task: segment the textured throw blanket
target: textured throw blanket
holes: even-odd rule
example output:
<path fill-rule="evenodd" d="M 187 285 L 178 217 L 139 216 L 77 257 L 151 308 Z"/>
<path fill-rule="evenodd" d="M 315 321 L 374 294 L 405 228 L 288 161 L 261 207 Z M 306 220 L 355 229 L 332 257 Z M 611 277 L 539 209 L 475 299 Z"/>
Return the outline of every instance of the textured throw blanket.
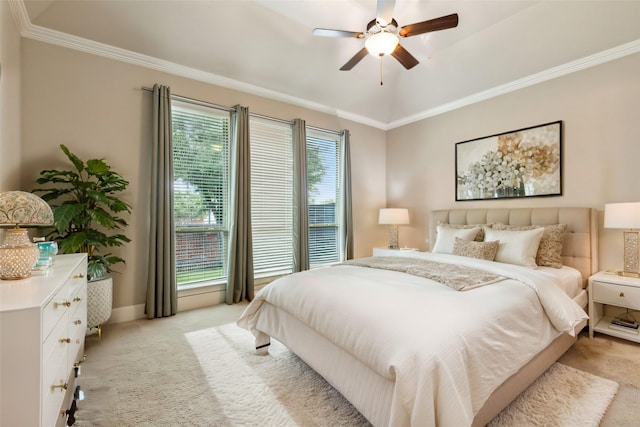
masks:
<path fill-rule="evenodd" d="M 391 257 L 370 257 L 345 261 L 336 265 L 350 265 L 373 268 L 396 271 L 405 273 L 433 280 L 446 285 L 457 291 L 462 291 L 469 290 L 501 281 L 506 279 L 506 277 L 491 273 L 483 270 L 456 264 L 452 264 L 413 258 Z"/>

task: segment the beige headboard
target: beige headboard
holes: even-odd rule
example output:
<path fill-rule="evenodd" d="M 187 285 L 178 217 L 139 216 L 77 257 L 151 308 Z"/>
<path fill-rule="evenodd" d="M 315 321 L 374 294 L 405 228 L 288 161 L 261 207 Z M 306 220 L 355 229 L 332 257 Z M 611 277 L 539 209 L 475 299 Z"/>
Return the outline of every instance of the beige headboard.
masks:
<path fill-rule="evenodd" d="M 567 224 L 568 231 L 563 250 L 563 263 L 580 271 L 583 277 L 583 281 L 586 287 L 588 277 L 598 271 L 598 234 L 597 211 L 591 208 L 573 207 L 562 207 L 558 208 L 508 208 L 432 210 L 429 219 L 430 243 L 432 247 L 435 242 L 436 228 L 439 222 L 454 224 L 487 224 L 500 223 L 512 225 L 536 225 Z"/>

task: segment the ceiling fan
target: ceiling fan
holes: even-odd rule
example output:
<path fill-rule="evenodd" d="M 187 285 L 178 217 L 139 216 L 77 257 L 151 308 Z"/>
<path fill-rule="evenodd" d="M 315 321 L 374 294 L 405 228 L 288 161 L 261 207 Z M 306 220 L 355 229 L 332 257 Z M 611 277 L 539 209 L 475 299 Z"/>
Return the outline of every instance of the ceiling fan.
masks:
<path fill-rule="evenodd" d="M 329 37 L 354 37 L 360 39 L 365 39 L 365 46 L 339 69 L 343 71 L 349 71 L 368 54 L 381 57 L 389 54 L 398 60 L 406 69 L 411 69 L 420 62 L 404 48 L 400 45 L 398 36 L 403 37 L 409 37 L 430 32 L 453 28 L 458 25 L 458 17 L 456 13 L 408 25 L 398 28 L 398 24 L 392 16 L 396 0 L 377 0 L 377 17 L 368 23 L 365 32 L 356 32 L 331 29 L 317 28 L 313 29 L 313 35 Z"/>

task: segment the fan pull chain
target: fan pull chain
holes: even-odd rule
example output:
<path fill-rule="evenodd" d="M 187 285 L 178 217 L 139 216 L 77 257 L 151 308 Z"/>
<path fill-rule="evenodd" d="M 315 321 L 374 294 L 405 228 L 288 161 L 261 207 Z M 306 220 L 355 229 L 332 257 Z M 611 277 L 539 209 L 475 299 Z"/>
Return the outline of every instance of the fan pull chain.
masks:
<path fill-rule="evenodd" d="M 380 84 L 382 87 L 383 83 L 382 66 L 382 58 L 381 56 L 379 61 L 380 65 Z"/>

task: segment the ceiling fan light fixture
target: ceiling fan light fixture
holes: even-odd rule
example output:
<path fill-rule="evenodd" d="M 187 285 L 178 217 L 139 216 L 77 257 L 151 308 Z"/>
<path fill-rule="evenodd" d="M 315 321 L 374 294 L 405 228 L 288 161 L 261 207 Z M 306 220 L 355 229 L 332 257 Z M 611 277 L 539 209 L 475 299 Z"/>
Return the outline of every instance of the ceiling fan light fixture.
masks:
<path fill-rule="evenodd" d="M 386 31 L 382 31 L 368 37 L 365 42 L 365 46 L 368 52 L 373 56 L 377 57 L 387 55 L 393 52 L 399 42 L 398 37 L 394 34 L 390 32 Z"/>

